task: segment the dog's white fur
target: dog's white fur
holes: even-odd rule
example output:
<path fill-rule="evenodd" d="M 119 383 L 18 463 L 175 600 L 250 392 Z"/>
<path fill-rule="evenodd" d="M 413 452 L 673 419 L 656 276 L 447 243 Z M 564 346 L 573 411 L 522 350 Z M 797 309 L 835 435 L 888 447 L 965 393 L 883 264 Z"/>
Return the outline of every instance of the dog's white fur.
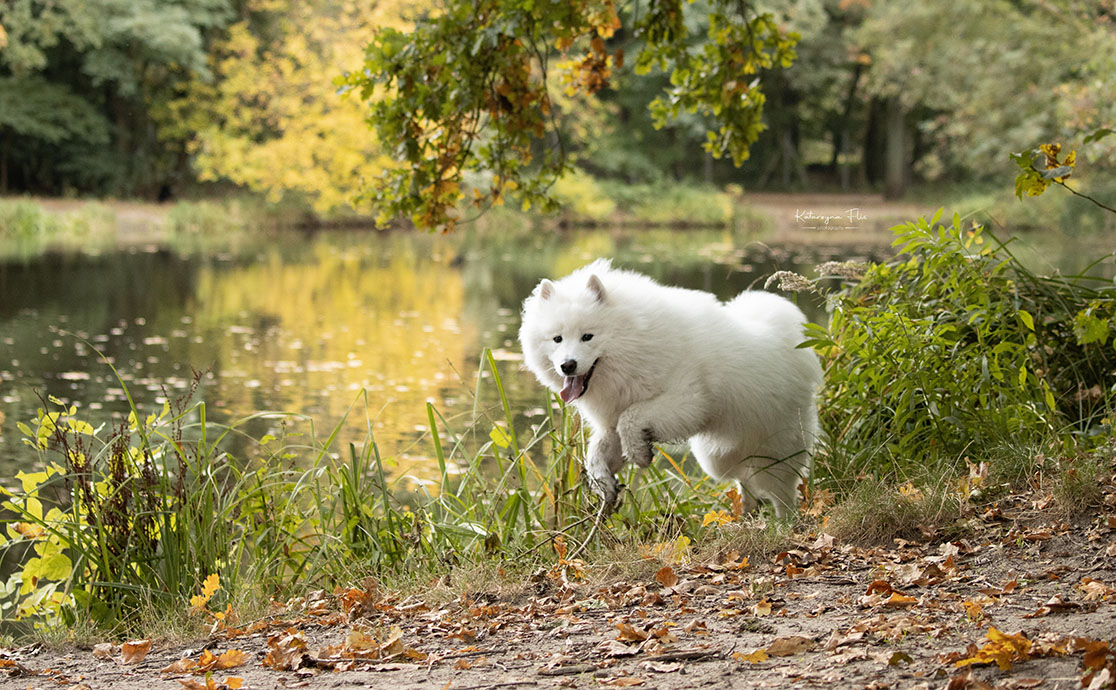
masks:
<path fill-rule="evenodd" d="M 614 475 L 627 460 L 645 468 L 653 459 L 652 443 L 689 441 L 694 456 L 709 476 L 738 480 L 747 511 L 755 510 L 761 500 L 771 502 L 779 518 L 795 511 L 797 484 L 809 474 L 818 426 L 815 397 L 823 379 L 818 359 L 810 349 L 795 349 L 803 339 L 804 314 L 791 302 L 773 293 L 748 290 L 726 304 L 707 292 L 664 286 L 641 274 L 612 268 L 609 260 L 598 260 L 557 281 L 543 280 L 524 302 L 520 338 L 527 366 L 545 386 L 571 400 L 592 430 L 585 466 L 591 488 L 611 507 L 615 504 L 620 488 Z"/>

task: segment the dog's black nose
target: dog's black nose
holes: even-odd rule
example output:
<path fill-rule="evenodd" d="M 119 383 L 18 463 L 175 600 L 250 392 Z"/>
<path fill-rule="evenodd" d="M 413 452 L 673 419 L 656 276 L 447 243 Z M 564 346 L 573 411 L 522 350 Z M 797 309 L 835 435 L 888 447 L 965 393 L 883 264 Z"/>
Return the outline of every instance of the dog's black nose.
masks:
<path fill-rule="evenodd" d="M 563 374 L 567 375 L 571 375 L 575 372 L 577 368 L 577 364 L 576 360 L 565 360 L 560 366 L 560 369 Z"/>

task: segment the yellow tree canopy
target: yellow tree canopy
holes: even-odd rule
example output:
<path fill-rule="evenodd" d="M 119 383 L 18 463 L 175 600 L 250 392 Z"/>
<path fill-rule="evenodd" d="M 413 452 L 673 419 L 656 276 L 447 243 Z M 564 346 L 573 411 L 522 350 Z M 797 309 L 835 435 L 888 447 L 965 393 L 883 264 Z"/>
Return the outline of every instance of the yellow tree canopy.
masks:
<path fill-rule="evenodd" d="M 190 99 L 208 109 L 192 146 L 199 178 L 208 181 L 225 179 L 268 194 L 275 201 L 290 191 L 304 195 L 318 212 L 348 207 L 364 183 L 377 176 L 390 162 L 365 123 L 366 107 L 356 100 L 343 98 L 333 81 L 344 71 L 361 68 L 367 38 L 379 27 L 403 27 L 402 13 L 414 4 L 391 0 L 374 3 L 318 0 L 248 0 L 245 18 L 230 27 L 227 40 L 215 51 L 212 68 L 216 78 L 215 85 L 196 84 Z"/>

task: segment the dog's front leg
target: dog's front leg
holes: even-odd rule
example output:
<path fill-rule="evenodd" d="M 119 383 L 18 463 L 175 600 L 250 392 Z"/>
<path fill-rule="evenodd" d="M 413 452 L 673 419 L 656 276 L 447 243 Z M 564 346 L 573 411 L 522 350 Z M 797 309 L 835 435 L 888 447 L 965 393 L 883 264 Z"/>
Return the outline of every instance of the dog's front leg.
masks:
<path fill-rule="evenodd" d="M 623 457 L 639 467 L 648 467 L 653 459 L 653 443 L 681 441 L 688 439 L 699 432 L 707 416 L 703 396 L 694 393 L 687 395 L 672 394 L 633 404 L 621 414 L 617 428 Z"/>
<path fill-rule="evenodd" d="M 601 497 L 608 510 L 615 506 L 620 488 L 614 474 L 622 467 L 623 461 L 620 438 L 615 429 L 594 429 L 590 439 L 585 467 L 589 484 L 594 493 Z"/>

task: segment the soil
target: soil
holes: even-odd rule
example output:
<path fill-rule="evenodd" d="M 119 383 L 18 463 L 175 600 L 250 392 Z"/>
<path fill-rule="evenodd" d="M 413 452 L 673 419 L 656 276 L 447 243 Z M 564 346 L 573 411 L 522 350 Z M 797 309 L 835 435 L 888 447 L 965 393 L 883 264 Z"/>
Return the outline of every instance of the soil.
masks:
<path fill-rule="evenodd" d="M 1116 484 L 1106 483 L 1104 503 L 1074 524 L 1052 519 L 1050 496 L 1019 495 L 969 511 L 962 540 L 930 534 L 914 542 L 897 539 L 883 547 L 842 543 L 822 531 L 795 531 L 783 553 L 747 559 L 729 546 L 710 558 L 688 560 L 648 555 L 642 575 L 599 577 L 600 570 L 566 558 L 513 589 L 468 592 L 447 603 L 391 594 L 370 583 L 347 591 L 315 594 L 266 620 L 217 627 L 212 637 L 185 646 L 154 643 L 148 653 L 103 644 L 99 649 L 44 650 L 31 648 L 5 653 L 0 686 L 7 688 L 206 688 L 206 677 L 186 669 L 199 662 L 216 667 L 223 658 L 233 667 L 212 672 L 209 688 L 234 687 L 240 678 L 245 688 L 336 688 L 387 687 L 399 690 L 485 690 L 499 688 L 770 688 L 1052 688 L 1107 687 L 1116 659 L 1116 614 Z M 745 531 L 757 526 L 737 520 L 718 529 Z"/>

